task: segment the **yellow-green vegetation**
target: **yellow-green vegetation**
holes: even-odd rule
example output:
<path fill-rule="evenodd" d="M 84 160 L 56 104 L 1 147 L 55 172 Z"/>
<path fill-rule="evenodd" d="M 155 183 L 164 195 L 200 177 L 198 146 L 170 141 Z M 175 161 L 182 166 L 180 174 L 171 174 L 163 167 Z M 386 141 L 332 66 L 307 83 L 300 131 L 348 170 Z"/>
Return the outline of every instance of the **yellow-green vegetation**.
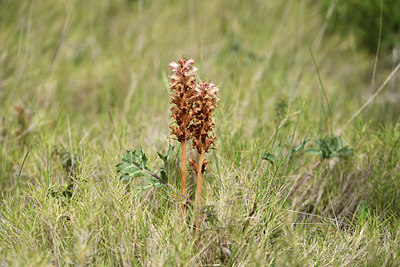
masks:
<path fill-rule="evenodd" d="M 400 187 L 399 60 L 394 49 L 391 61 L 382 61 L 350 37 L 345 38 L 338 32 L 326 33 L 331 15 L 323 13 L 322 2 L 309 0 L 242 1 L 112 0 L 95 1 L 1 0 L 0 8 L 0 266 L 94 265 L 199 266 L 203 265 L 266 266 L 354 265 L 387 266 L 400 265 Z M 170 135 L 170 63 L 183 55 L 195 59 L 199 83 L 212 80 L 218 88 L 218 107 L 215 111 L 215 148 L 207 152 L 207 171 L 202 178 L 201 211 L 196 237 L 192 235 L 196 211 L 195 194 L 197 176 L 189 166 L 186 175 L 186 202 L 181 192 L 181 149 Z M 199 160 L 194 150 L 188 144 L 187 157 Z M 186 217 L 182 216 L 182 202 L 187 203 Z"/>

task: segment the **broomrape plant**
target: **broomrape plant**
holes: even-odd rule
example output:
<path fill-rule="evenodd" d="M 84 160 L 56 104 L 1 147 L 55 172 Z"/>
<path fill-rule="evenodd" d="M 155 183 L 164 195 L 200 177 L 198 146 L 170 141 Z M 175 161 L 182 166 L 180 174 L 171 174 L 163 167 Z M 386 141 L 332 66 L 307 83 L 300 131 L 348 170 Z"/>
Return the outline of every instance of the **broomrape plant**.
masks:
<path fill-rule="evenodd" d="M 170 126 L 171 130 L 171 134 L 181 145 L 182 156 L 181 161 L 181 192 L 168 183 L 168 163 L 174 148 L 170 146 L 166 155 L 158 154 L 164 165 L 159 171 L 159 175 L 155 172 L 150 170 L 147 165 L 147 157 L 141 148 L 137 151 L 128 150 L 124 153 L 122 161 L 117 166 L 117 171 L 121 174 L 121 179 L 132 181 L 133 178 L 139 178 L 147 185 L 143 186 L 134 186 L 141 191 L 166 185 L 171 188 L 183 198 L 182 209 L 182 214 L 185 214 L 186 206 L 186 202 L 190 202 L 195 209 L 194 235 L 196 234 L 200 220 L 200 213 L 203 178 L 208 162 L 204 155 L 213 147 L 216 137 L 212 131 L 215 126 L 216 121 L 213 113 L 217 106 L 217 96 L 218 88 L 211 82 L 197 82 L 197 68 L 192 65 L 196 62 L 192 59 L 188 59 L 184 56 L 177 61 L 169 64 L 173 73 L 171 77 L 170 83 L 171 112 L 171 116 L 174 120 Z M 189 159 L 189 162 L 197 176 L 196 200 L 194 204 L 187 195 L 186 177 L 187 167 L 186 159 L 187 151 L 187 144 L 192 140 L 192 146 L 199 155 L 198 163 L 194 158 Z"/>
<path fill-rule="evenodd" d="M 213 83 L 203 82 L 196 83 L 196 72 L 197 68 L 191 66 L 195 60 L 183 57 L 176 62 L 169 63 L 174 74 L 173 74 L 170 81 L 172 94 L 170 95 L 172 104 L 175 104 L 171 109 L 173 117 L 177 126 L 173 124 L 169 127 L 172 129 L 171 135 L 175 135 L 177 139 L 182 144 L 182 171 L 181 169 L 182 194 L 186 195 L 186 143 L 191 137 L 192 141 L 192 146 L 200 156 L 198 164 L 193 158 L 189 160 L 190 164 L 193 168 L 197 176 L 196 201 L 197 208 L 201 207 L 201 196 L 202 192 L 203 176 L 208 162 L 205 158 L 205 153 L 209 151 L 211 145 L 213 145 L 216 138 L 211 131 L 215 126 L 215 117 L 212 115 L 216 107 L 218 89 Z M 200 218 L 200 211 L 196 210 L 194 229 L 195 234 L 198 227 Z M 185 202 L 182 207 L 183 213 L 185 212 Z"/>
<path fill-rule="evenodd" d="M 205 153 L 209 151 L 211 145 L 213 145 L 216 138 L 217 137 L 213 135 L 212 130 L 215 126 L 215 118 L 212 114 L 217 106 L 216 104 L 218 100 L 217 95 L 218 88 L 212 83 L 204 82 L 205 83 L 200 83 L 196 86 L 195 95 L 196 93 L 195 101 L 195 105 L 193 109 L 194 115 L 194 119 L 192 125 L 190 126 L 190 130 L 193 140 L 192 145 L 201 156 L 197 165 L 193 158 L 190 160 L 190 164 L 192 165 L 197 176 L 196 201 L 196 206 L 201 207 L 201 200 L 203 177 L 208 161 L 205 158 Z M 194 232 L 195 234 L 199 224 L 200 216 L 200 212 L 197 210 L 195 218 L 195 227 Z"/>
<path fill-rule="evenodd" d="M 171 135 L 175 135 L 176 139 L 181 143 L 182 151 L 182 157 L 181 164 L 182 162 L 181 175 L 181 193 L 185 195 L 186 193 L 186 144 L 190 137 L 189 127 L 193 118 L 193 112 L 192 108 L 195 99 L 196 73 L 197 68 L 193 67 L 194 61 L 193 59 L 187 59 L 183 57 L 177 61 L 178 63 L 172 61 L 169 65 L 174 74 L 171 76 L 170 87 L 172 94 L 170 95 L 171 101 L 170 103 L 174 105 L 171 109 L 172 115 L 174 122 L 170 127 L 172 130 Z M 182 212 L 185 213 L 185 201 L 182 205 Z"/>

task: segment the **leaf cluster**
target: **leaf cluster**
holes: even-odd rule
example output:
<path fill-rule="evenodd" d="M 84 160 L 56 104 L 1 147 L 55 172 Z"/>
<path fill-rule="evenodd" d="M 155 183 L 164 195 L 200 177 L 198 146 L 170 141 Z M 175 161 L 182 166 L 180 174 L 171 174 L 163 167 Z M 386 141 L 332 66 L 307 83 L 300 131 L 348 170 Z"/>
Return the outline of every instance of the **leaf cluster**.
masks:
<path fill-rule="evenodd" d="M 317 155 L 321 156 L 322 159 L 330 159 L 335 157 L 340 158 L 345 158 L 350 156 L 354 153 L 353 149 L 347 146 L 343 146 L 343 143 L 341 137 L 336 135 L 332 135 L 328 137 L 318 138 L 316 138 L 316 147 L 307 149 L 306 152 L 313 155 Z"/>
<path fill-rule="evenodd" d="M 166 155 L 158 153 L 159 158 L 163 161 L 163 165 L 159 166 L 159 175 L 149 169 L 147 165 L 148 158 L 141 148 L 134 150 L 130 149 L 123 153 L 122 160 L 116 165 L 117 171 L 120 175 L 120 180 L 131 181 L 136 178 L 141 180 L 146 184 L 143 186 L 135 185 L 136 188 L 142 191 L 147 190 L 151 188 L 155 188 L 160 187 L 165 184 L 168 180 L 168 163 L 174 150 L 174 146 L 170 145 Z"/>

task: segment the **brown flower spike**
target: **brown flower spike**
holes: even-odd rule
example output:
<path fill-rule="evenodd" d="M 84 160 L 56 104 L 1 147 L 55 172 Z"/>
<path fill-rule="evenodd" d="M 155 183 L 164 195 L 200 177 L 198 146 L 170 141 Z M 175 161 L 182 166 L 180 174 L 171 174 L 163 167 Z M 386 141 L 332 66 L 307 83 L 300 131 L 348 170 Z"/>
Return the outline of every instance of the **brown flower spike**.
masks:
<path fill-rule="evenodd" d="M 192 108 L 194 100 L 194 95 L 196 83 L 196 68 L 190 65 L 194 64 L 194 60 L 183 57 L 177 61 L 178 63 L 172 61 L 169 65 L 174 74 L 171 76 L 170 87 L 172 94 L 170 95 L 171 101 L 170 103 L 175 105 L 171 108 L 172 116 L 175 119 L 176 125 L 171 125 L 172 132 L 171 134 L 176 136 L 177 140 L 180 142 L 186 141 L 190 138 L 190 134 L 188 130 L 193 115 Z"/>
<path fill-rule="evenodd" d="M 217 96 L 218 88 L 213 83 L 203 82 L 196 85 L 195 94 L 195 99 L 193 109 L 193 121 L 189 128 L 193 139 L 192 144 L 193 148 L 195 148 L 200 155 L 200 159 L 198 164 L 191 158 L 190 163 L 194 168 L 197 175 L 196 204 L 199 208 L 201 205 L 201 200 L 203 176 L 208 162 L 205 158 L 205 153 L 209 151 L 211 145 L 213 145 L 216 138 L 213 134 L 212 130 L 215 126 L 215 118 L 213 113 L 217 106 L 218 97 Z M 194 234 L 199 226 L 200 215 L 199 211 L 196 211 Z"/>
<path fill-rule="evenodd" d="M 182 148 L 182 157 L 181 180 L 182 187 L 180 192 L 184 195 L 186 195 L 186 143 L 190 137 L 189 127 L 193 117 L 193 112 L 192 108 L 195 100 L 195 92 L 197 75 L 196 74 L 197 68 L 193 66 L 195 60 L 191 59 L 187 59 L 184 56 L 178 60 L 178 63 L 172 61 L 169 65 L 173 73 L 171 77 L 170 85 L 171 95 L 170 94 L 171 104 L 175 105 L 171 108 L 172 116 L 175 122 L 169 126 L 172 130 L 171 135 L 175 135 L 176 139 L 181 142 Z M 185 201 L 182 206 L 182 212 L 185 213 Z"/>
<path fill-rule="evenodd" d="M 218 89 L 212 82 L 210 83 L 206 82 L 202 83 L 201 82 L 196 86 L 195 93 L 195 98 L 193 112 L 194 119 L 190 129 L 193 139 L 193 148 L 197 149 L 197 150 L 200 155 L 203 149 L 205 153 L 208 152 L 211 145 L 213 144 L 216 137 L 212 135 L 212 130 L 215 126 L 215 118 L 213 117 L 213 113 L 216 108 L 218 99 L 216 94 Z"/>

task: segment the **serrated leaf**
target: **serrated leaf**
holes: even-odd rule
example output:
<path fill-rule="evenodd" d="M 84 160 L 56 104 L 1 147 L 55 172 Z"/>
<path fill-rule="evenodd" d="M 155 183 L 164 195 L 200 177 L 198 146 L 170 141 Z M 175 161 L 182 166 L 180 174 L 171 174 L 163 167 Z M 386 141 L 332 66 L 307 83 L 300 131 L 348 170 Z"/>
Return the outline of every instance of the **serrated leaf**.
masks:
<path fill-rule="evenodd" d="M 343 143 L 341 137 L 336 135 L 330 135 L 332 136 L 321 138 L 316 138 L 316 141 L 317 147 L 308 149 L 306 151 L 307 153 L 315 155 L 319 155 L 324 159 L 330 159 L 336 157 L 347 157 L 353 155 L 353 149 L 352 149 L 348 147 L 343 147 Z"/>
<path fill-rule="evenodd" d="M 116 165 L 117 171 L 120 175 L 120 179 L 130 181 L 134 179 L 139 179 L 145 183 L 145 186 L 133 185 L 135 189 L 140 191 L 136 195 L 143 191 L 147 190 L 151 188 L 156 188 L 164 185 L 164 181 L 168 180 L 167 174 L 168 166 L 168 162 L 172 154 L 174 147 L 170 145 L 166 156 L 159 153 L 157 154 L 164 163 L 164 166 L 160 167 L 160 176 L 149 170 L 147 166 L 147 156 L 140 147 L 138 150 L 127 150 L 123 153 L 122 160 Z"/>
<path fill-rule="evenodd" d="M 166 155 L 162 155 L 161 153 L 157 152 L 157 153 L 159 157 L 163 162 L 164 164 L 163 166 L 159 166 L 160 170 L 160 174 L 162 179 L 166 181 L 168 180 L 167 173 L 168 173 L 168 169 L 169 161 L 173 152 L 174 148 L 175 147 L 171 145 L 170 144 Z"/>
<path fill-rule="evenodd" d="M 128 180 L 136 178 L 140 178 L 148 183 L 155 184 L 159 181 L 143 170 L 148 170 L 147 165 L 147 158 L 145 154 L 140 147 L 139 151 L 125 150 L 127 151 L 123 154 L 122 161 L 116 165 L 117 171 L 121 176 L 121 180 Z"/>
<path fill-rule="evenodd" d="M 169 160 L 172 154 L 175 147 L 171 145 L 170 144 L 166 155 L 162 155 L 161 153 L 157 152 L 158 155 L 160 159 L 164 161 L 164 163 L 168 163 L 167 161 Z"/>

